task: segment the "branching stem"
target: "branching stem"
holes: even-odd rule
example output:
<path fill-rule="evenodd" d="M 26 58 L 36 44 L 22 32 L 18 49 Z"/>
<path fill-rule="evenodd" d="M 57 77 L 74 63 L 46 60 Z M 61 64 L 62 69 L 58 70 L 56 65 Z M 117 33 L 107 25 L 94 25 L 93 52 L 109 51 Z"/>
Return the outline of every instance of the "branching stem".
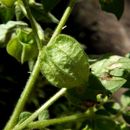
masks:
<path fill-rule="evenodd" d="M 36 80 L 38 77 L 40 70 L 40 59 L 38 56 L 38 58 L 35 65 L 33 70 L 30 76 L 30 77 L 27 82 L 25 88 L 22 93 L 18 101 L 17 105 L 16 105 L 13 114 L 12 112 L 12 116 L 11 116 L 9 121 L 4 129 L 5 130 L 10 130 L 16 125 L 19 115 L 22 111 L 26 103 L 33 88 Z"/>
<path fill-rule="evenodd" d="M 76 0 L 70 0 L 70 2 L 63 15 L 59 23 L 52 36 L 48 44 L 48 45 L 52 44 L 52 42 L 57 35 L 61 33 L 62 29 L 64 26 L 67 20 L 70 15 L 73 8 L 75 4 Z"/>
<path fill-rule="evenodd" d="M 15 125 L 16 125 L 18 118 L 24 107 L 25 106 L 31 92 L 34 86 L 34 84 L 37 79 L 40 72 L 40 67 L 41 53 L 42 47 L 38 34 L 37 29 L 36 22 L 32 15 L 28 4 L 28 0 L 23 0 L 24 5 L 27 12 L 28 17 L 31 23 L 33 31 L 34 31 L 36 41 L 39 49 L 39 54 L 36 63 L 28 81 L 27 82 L 25 88 L 22 93 L 20 97 L 12 115 L 10 119 L 4 129 L 5 130 L 12 130 Z M 66 90 L 67 89 L 63 88 L 55 95 L 49 100 L 39 109 L 33 114 L 28 119 L 18 126 L 18 125 L 13 129 L 16 130 L 21 130 L 21 129 L 26 127 L 27 124 L 34 120 L 41 111 L 49 107 L 50 105 L 64 94 Z M 70 2 L 63 15 L 60 21 L 51 38 L 48 44 L 50 45 L 56 36 L 61 33 L 62 29 L 66 22 L 71 12 L 76 0 L 70 0 Z"/>
<path fill-rule="evenodd" d="M 22 123 L 17 125 L 16 126 L 13 130 L 22 130 L 24 128 L 38 116 L 42 111 L 46 109 L 58 99 L 63 95 L 65 94 L 63 93 L 65 93 L 67 89 L 65 88 L 63 88 L 58 92 L 45 103 L 36 111 L 27 119 Z"/>
<path fill-rule="evenodd" d="M 42 48 L 42 44 L 38 34 L 38 30 L 37 23 L 33 16 L 29 7 L 29 1 L 27 0 L 22 0 L 24 4 L 25 10 L 26 8 L 27 15 L 30 21 L 33 31 L 34 36 L 39 50 L 39 52 Z"/>
<path fill-rule="evenodd" d="M 81 119 L 88 119 L 89 117 L 90 116 L 86 113 L 81 113 L 83 114 L 76 114 L 64 117 L 60 118 L 50 119 L 51 120 L 37 121 L 33 122 L 28 125 L 27 128 L 32 129 L 38 129 L 47 127 L 47 126 L 59 124 L 70 122 L 79 121 Z"/>

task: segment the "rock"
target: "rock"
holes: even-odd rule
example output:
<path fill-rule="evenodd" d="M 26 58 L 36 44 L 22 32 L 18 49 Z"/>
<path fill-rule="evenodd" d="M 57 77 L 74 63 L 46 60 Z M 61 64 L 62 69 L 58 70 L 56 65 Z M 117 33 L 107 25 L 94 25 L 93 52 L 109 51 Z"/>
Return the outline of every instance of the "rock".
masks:
<path fill-rule="evenodd" d="M 126 6 L 124 14 L 121 20 L 122 21 L 118 21 L 116 17 L 113 14 L 102 11 L 99 4 L 97 0 L 78 0 L 71 15 L 67 24 L 68 26 L 68 30 L 71 30 L 70 33 L 72 35 L 80 42 L 86 45 L 87 47 L 87 53 L 95 54 L 99 54 L 108 53 L 110 52 L 114 54 L 123 55 L 129 52 L 130 50 L 130 40 L 128 36 L 130 35 L 130 22 L 129 24 L 130 15 L 128 12 L 129 8 L 128 7 L 130 4 Z M 129 14 L 129 17 L 126 16 L 128 16 Z M 128 27 L 129 25 L 129 29 Z"/>

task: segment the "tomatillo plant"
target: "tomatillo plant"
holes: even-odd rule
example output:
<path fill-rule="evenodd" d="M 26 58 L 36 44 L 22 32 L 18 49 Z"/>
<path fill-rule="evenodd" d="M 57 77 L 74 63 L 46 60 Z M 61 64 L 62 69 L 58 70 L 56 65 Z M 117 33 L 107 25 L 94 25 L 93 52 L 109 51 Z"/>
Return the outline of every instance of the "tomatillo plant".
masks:
<path fill-rule="evenodd" d="M 130 61 L 129 57 L 113 56 L 104 56 L 93 60 L 93 59 L 87 56 L 82 45 L 74 38 L 66 34 L 61 34 L 61 33 L 76 2 L 76 0 L 69 0 L 69 3 L 60 20 L 59 20 L 51 13 L 58 3 L 63 1 L 61 0 L 41 0 L 39 3 L 34 0 L 0 0 L 2 7 L 7 10 L 13 6 L 12 12 L 7 11 L 6 16 L 1 16 L 8 21 L 0 25 L 0 47 L 5 47 L 8 54 L 15 58 L 19 62 L 22 64 L 28 62 L 29 66 L 30 76 L 9 120 L 3 130 L 22 130 L 27 129 L 29 130 L 34 129 L 45 130 L 49 129 L 60 130 L 66 129 L 83 130 L 100 130 L 104 129 L 119 130 L 127 130 L 129 129 L 128 125 L 130 120 L 128 108 L 130 103 L 129 90 L 121 96 L 121 102 L 115 102 L 110 96 L 120 88 L 129 86 L 130 71 Z M 51 85 L 61 89 L 53 95 L 47 97 L 47 101 L 33 113 L 24 111 L 28 101 L 32 97 L 36 103 L 38 99 L 33 94 L 39 92 L 39 86 L 44 85 L 47 90 Z M 112 0 L 111 2 L 103 0 L 98 0 L 103 10 L 114 13 L 119 20 L 123 11 L 123 1 Z M 48 27 L 44 28 L 46 24 L 53 23 L 58 24 L 54 31 Z M 44 90 L 40 89 L 41 94 L 39 95 L 44 97 Z M 63 102 L 56 101 L 61 97 L 62 97 Z M 40 72 L 42 75 L 42 82 L 38 81 L 41 77 Z M 57 118 L 50 118 L 53 114 Z M 118 9 L 116 8 L 117 4 L 120 5 Z M 53 113 L 49 108 L 51 105 Z M 52 91 L 56 88 L 52 87 Z M 53 31 L 53 34 L 49 33 Z M 57 124 L 63 124 L 61 126 Z"/>

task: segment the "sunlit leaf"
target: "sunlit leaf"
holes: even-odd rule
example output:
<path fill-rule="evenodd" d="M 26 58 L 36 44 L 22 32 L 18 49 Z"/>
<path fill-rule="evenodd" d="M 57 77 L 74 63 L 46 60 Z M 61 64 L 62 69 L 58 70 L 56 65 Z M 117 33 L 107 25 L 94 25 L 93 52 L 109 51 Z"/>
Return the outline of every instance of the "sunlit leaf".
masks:
<path fill-rule="evenodd" d="M 19 21 L 9 21 L 9 22 L 5 24 L 1 24 L 0 27 L 0 47 L 5 47 L 9 40 L 10 40 L 11 36 L 13 33 L 14 31 L 15 33 L 15 31 L 18 25 L 20 27 L 25 27 L 28 25 L 26 23 Z"/>
<path fill-rule="evenodd" d="M 24 62 L 34 58 L 37 56 L 38 52 L 36 44 L 34 39 L 33 38 L 32 31 L 29 29 L 25 29 L 27 30 L 21 29 L 23 30 L 19 29 L 21 30 L 17 30 L 16 34 L 14 35 L 7 45 L 7 50 L 8 54 L 9 54 L 18 60 L 19 62 L 24 63 Z"/>
<path fill-rule="evenodd" d="M 121 86 L 122 88 L 122 86 L 127 84 L 128 86 L 129 79 L 127 82 L 128 77 L 130 77 L 130 59 L 126 58 L 127 57 L 116 56 L 112 55 L 114 56 L 110 56 L 98 61 L 95 63 L 91 65 L 92 73 L 96 75 L 99 79 L 104 87 L 108 90 L 113 93 L 113 92 L 117 91 Z"/>
<path fill-rule="evenodd" d="M 65 87 L 70 88 L 83 86 L 87 83 L 89 75 L 89 67 L 88 58 L 83 49 L 78 42 L 73 38 L 67 35 L 60 34 L 62 35 L 58 35 L 53 41 L 52 44 L 44 48 L 42 53 L 43 59 L 42 57 L 41 67 L 41 71 L 44 76 L 55 86 L 60 87 Z"/>

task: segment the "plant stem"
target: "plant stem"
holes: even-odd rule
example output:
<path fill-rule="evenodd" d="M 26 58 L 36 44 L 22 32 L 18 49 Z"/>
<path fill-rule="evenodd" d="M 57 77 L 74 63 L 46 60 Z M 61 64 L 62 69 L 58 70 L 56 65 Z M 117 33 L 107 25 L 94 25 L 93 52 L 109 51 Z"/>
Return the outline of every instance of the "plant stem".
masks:
<path fill-rule="evenodd" d="M 33 29 L 33 31 L 35 34 L 36 41 L 39 49 L 39 53 L 38 58 L 35 65 L 33 70 L 28 81 L 27 82 L 25 88 L 22 93 L 20 99 L 19 99 L 17 104 L 11 117 L 4 129 L 5 130 L 12 130 L 15 125 L 16 125 L 19 115 L 22 111 L 27 101 L 32 90 L 34 86 L 34 84 L 36 80 L 37 79 L 40 72 L 40 65 L 41 55 L 40 57 L 41 52 L 40 50 L 42 49 L 41 42 L 38 35 L 37 30 L 36 22 L 32 15 L 28 5 L 28 0 L 23 0 L 23 2 L 24 4 L 29 18 Z M 62 29 L 66 22 L 71 12 L 76 0 L 70 0 L 70 2 L 58 25 L 51 38 L 48 44 L 50 45 L 54 39 L 62 30 Z M 61 93 L 61 95 L 59 97 L 55 96 L 44 104 L 41 108 L 36 111 L 37 112 L 31 115 L 29 119 L 25 120 L 29 122 L 33 120 L 38 113 L 42 110 L 48 107 L 49 106 L 56 100 L 64 93 L 65 93 L 66 89 L 61 89 L 57 94 Z M 18 126 L 15 128 L 24 128 L 27 124 L 28 123 L 24 122 L 18 127 Z"/>
<path fill-rule="evenodd" d="M 70 2 L 63 15 L 59 23 L 52 36 L 48 44 L 46 45 L 50 45 L 56 36 L 61 33 L 62 29 L 66 22 L 71 13 L 72 10 L 75 4 L 76 0 L 70 0 Z"/>
<path fill-rule="evenodd" d="M 33 31 L 36 42 L 39 50 L 39 52 L 42 48 L 42 44 L 38 34 L 38 30 L 37 23 L 33 16 L 32 15 L 31 11 L 29 7 L 29 1 L 27 0 L 22 0 L 24 4 L 24 6 L 27 12 L 27 15 L 30 21 Z"/>
<path fill-rule="evenodd" d="M 4 130 L 10 130 L 16 125 L 19 115 L 22 111 L 26 103 L 33 88 L 36 80 L 38 77 L 40 70 L 40 55 L 37 60 L 33 70 L 30 76 L 30 77 L 27 82 L 25 88 L 22 93 L 21 96 L 18 101 L 17 105 L 16 105 L 13 113 L 12 116 L 11 116 L 9 121 L 5 127 Z"/>
<path fill-rule="evenodd" d="M 75 114 L 73 115 L 60 118 L 50 119 L 50 120 L 36 121 L 29 124 L 28 124 L 27 128 L 32 129 L 37 129 L 44 128 L 51 125 L 60 124 L 68 122 L 78 121 L 78 120 L 82 119 L 86 118 L 84 119 L 89 118 L 89 114 L 85 113 L 81 113 L 83 114 Z"/>
<path fill-rule="evenodd" d="M 46 109 L 51 105 L 58 99 L 63 95 L 65 94 L 63 93 L 65 93 L 67 89 L 65 88 L 63 88 L 58 92 L 45 103 L 36 111 L 27 119 L 22 123 L 17 125 L 16 126 L 13 130 L 22 130 L 23 129 L 31 122 L 44 110 Z"/>

